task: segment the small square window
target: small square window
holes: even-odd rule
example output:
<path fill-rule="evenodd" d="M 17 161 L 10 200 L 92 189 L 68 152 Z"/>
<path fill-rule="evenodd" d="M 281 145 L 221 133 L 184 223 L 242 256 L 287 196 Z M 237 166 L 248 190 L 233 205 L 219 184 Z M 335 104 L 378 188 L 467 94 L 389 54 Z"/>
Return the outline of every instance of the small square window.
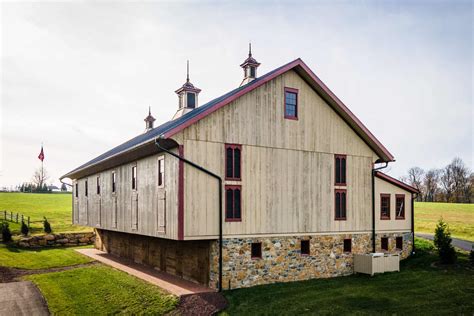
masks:
<path fill-rule="evenodd" d="M 396 237 L 396 248 L 399 250 L 403 250 L 403 237 Z"/>
<path fill-rule="evenodd" d="M 310 253 L 310 241 L 308 240 L 301 240 L 301 255 L 309 255 Z"/>
<path fill-rule="evenodd" d="M 260 243 L 251 243 L 251 258 L 254 259 L 258 259 L 262 257 L 262 249 L 261 251 L 262 244 Z"/>
<path fill-rule="evenodd" d="M 387 251 L 388 251 L 388 238 L 386 237 L 382 237 L 381 240 L 381 249 Z"/>
<path fill-rule="evenodd" d="M 344 243 L 343 250 L 345 252 L 351 252 L 352 250 L 352 239 L 344 239 Z"/>

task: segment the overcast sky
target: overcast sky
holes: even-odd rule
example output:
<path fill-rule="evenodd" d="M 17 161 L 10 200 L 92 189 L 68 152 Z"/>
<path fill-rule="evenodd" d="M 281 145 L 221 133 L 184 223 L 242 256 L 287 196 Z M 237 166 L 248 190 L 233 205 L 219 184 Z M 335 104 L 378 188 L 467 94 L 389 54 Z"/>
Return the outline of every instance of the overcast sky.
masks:
<path fill-rule="evenodd" d="M 192 2 L 65 2 L 1 3 L 1 99 L 0 186 L 8 186 L 31 180 L 33 170 L 41 165 L 38 156 L 42 141 L 45 149 L 45 166 L 56 184 L 61 175 L 143 131 L 149 105 L 159 124 L 171 119 L 179 103 L 174 92 L 185 80 L 186 59 L 190 59 L 191 81 L 201 89 L 200 105 L 238 86 L 243 75 L 239 64 L 246 58 L 248 41 L 252 41 L 254 57 L 262 64 L 258 70 L 261 75 L 300 56 L 309 66 L 393 154 L 397 161 L 391 164 L 389 173 L 396 177 L 403 175 L 409 167 L 417 165 L 423 168 L 442 167 L 459 155 L 472 169 L 473 159 L 473 2 L 349 1 L 308 3 L 284 2 L 209 2 L 203 5 Z"/>

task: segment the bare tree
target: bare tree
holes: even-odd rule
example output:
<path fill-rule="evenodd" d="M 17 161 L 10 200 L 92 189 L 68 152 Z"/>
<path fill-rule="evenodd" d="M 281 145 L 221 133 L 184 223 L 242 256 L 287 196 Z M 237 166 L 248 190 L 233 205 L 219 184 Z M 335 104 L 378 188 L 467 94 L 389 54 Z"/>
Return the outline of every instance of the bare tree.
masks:
<path fill-rule="evenodd" d="M 425 195 L 424 200 L 430 202 L 431 202 L 435 201 L 435 197 L 439 189 L 438 186 L 439 177 L 440 173 L 440 170 L 436 169 L 430 169 L 430 170 L 426 172 L 423 182 L 425 191 Z"/>
<path fill-rule="evenodd" d="M 418 201 L 423 201 L 424 193 L 423 180 L 424 170 L 418 167 L 413 167 L 408 170 L 408 180 L 409 184 L 417 189 L 420 193 L 417 198 Z"/>
<path fill-rule="evenodd" d="M 47 172 L 44 168 L 39 168 L 34 172 L 33 176 L 32 181 L 36 188 L 43 189 L 44 186 L 49 178 L 49 176 Z"/>
<path fill-rule="evenodd" d="M 443 188 L 444 193 L 446 202 L 452 202 L 452 198 L 454 190 L 454 180 L 453 171 L 451 165 L 449 165 L 442 169 L 440 179 L 441 184 Z"/>
<path fill-rule="evenodd" d="M 470 184 L 470 176 L 471 172 L 460 158 L 457 157 L 453 159 L 450 165 L 447 166 L 452 169 L 454 188 L 454 201 L 457 203 L 462 203 L 469 202 L 469 197 L 465 196 L 470 190 L 469 186 Z"/>

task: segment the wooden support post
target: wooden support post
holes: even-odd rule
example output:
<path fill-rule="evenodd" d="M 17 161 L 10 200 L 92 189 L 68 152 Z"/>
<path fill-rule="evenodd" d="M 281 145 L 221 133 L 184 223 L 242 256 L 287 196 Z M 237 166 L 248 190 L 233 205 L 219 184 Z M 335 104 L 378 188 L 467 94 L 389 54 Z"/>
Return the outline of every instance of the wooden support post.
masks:
<path fill-rule="evenodd" d="M 23 224 L 24 220 L 24 216 L 25 215 L 21 214 L 21 221 Z"/>
<path fill-rule="evenodd" d="M 20 214 L 16 213 L 16 223 L 19 223 L 18 219 L 19 221 L 19 215 Z"/>

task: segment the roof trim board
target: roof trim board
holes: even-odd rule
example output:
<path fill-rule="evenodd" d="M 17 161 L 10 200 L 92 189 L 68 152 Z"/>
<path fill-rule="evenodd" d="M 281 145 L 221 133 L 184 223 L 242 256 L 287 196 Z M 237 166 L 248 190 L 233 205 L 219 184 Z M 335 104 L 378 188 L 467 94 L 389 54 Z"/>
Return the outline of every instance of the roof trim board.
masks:
<path fill-rule="evenodd" d="M 396 186 L 406 190 L 412 193 L 419 193 L 418 189 L 415 188 L 390 176 L 386 174 L 379 171 L 375 171 L 375 176 L 392 184 Z"/>

